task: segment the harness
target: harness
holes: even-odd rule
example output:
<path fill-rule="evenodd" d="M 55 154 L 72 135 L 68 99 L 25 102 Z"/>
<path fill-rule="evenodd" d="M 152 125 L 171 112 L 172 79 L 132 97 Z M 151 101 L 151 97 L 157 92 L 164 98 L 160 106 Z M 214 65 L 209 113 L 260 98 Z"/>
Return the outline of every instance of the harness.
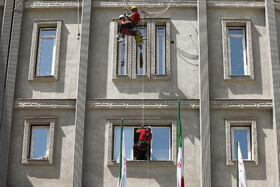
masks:
<path fill-rule="evenodd" d="M 151 136 L 152 134 L 147 132 L 147 130 L 145 130 L 145 136 L 144 140 L 138 140 L 137 144 L 138 148 L 138 150 L 142 151 L 146 151 L 148 145 L 150 145 L 150 141 L 147 141 L 147 137 Z"/>

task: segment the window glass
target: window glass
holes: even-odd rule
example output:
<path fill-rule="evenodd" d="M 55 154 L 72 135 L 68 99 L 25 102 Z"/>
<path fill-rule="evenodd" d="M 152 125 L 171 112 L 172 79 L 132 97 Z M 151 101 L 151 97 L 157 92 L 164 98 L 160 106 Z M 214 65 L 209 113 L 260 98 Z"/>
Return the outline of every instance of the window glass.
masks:
<path fill-rule="evenodd" d="M 248 127 L 232 127 L 232 146 L 234 151 L 232 151 L 233 155 L 232 156 L 233 158 L 231 159 L 236 160 L 236 141 L 239 141 L 239 143 L 241 150 L 243 159 L 246 160 L 251 159 L 250 152 L 250 128 Z"/>
<path fill-rule="evenodd" d="M 47 126 L 32 126 L 32 132 L 31 149 L 30 158 L 43 159 L 47 159 L 48 155 L 48 147 L 49 127 Z"/>
<path fill-rule="evenodd" d="M 158 75 L 164 75 L 165 73 L 165 27 L 157 27 L 157 67 L 156 65 L 157 70 L 158 71 L 156 71 Z"/>
<path fill-rule="evenodd" d="M 137 74 L 142 75 L 146 74 L 146 43 L 144 40 L 142 43 L 142 48 L 137 47 Z M 146 38 L 146 28 L 144 27 L 140 27 L 139 30 L 144 38 L 145 36 Z"/>
<path fill-rule="evenodd" d="M 125 142 L 125 147 L 126 159 L 128 160 L 132 160 L 133 158 L 133 129 L 135 128 L 131 128 L 125 127 L 122 129 L 124 130 Z M 121 128 L 119 127 L 115 127 L 114 146 L 114 155 L 113 159 L 116 160 L 118 159 L 120 151 L 120 132 Z"/>
<path fill-rule="evenodd" d="M 41 29 L 40 32 L 40 36 L 38 52 L 38 60 L 37 71 L 37 75 L 41 76 L 45 76 L 54 75 L 53 67 L 54 63 L 55 55 L 55 45 L 56 29 Z"/>
<path fill-rule="evenodd" d="M 170 136 L 170 127 L 152 127 L 152 137 L 151 150 L 151 154 L 152 160 L 170 160 L 170 147 L 171 149 L 170 141 L 171 143 Z M 139 137 L 139 134 L 134 132 L 140 127 L 124 127 L 125 143 L 126 159 L 129 160 L 133 160 L 134 155 L 133 154 L 133 146 L 137 141 Z M 118 126 L 114 128 L 114 147 L 113 160 L 117 160 L 119 156 L 120 146 L 120 127 Z M 134 141 L 135 138 L 135 142 Z"/>
<path fill-rule="evenodd" d="M 153 137 L 152 140 L 152 160 L 170 160 L 170 128 L 168 127 L 153 127 L 152 130 Z"/>
<path fill-rule="evenodd" d="M 244 29 L 228 29 L 228 39 L 229 45 L 230 69 L 231 75 L 245 75 L 246 73 L 246 68 L 245 70 L 246 64 L 246 54 L 245 50 L 246 50 L 245 46 L 245 42 Z"/>
<path fill-rule="evenodd" d="M 127 41 L 128 39 L 126 35 L 124 38 L 124 42 L 119 43 L 119 58 L 118 63 L 119 61 L 118 66 L 118 75 L 127 75 L 127 49 L 128 51 L 127 46 Z"/>

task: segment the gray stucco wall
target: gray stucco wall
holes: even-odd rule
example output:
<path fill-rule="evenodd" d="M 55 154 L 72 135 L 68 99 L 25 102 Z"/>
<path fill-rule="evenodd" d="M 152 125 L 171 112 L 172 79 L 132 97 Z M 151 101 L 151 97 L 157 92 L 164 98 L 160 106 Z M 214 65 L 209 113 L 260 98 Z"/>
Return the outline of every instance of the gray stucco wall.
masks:
<path fill-rule="evenodd" d="M 24 111 L 20 110 L 15 110 L 14 113 L 11 132 L 11 140 L 9 156 L 9 164 L 7 184 L 9 186 L 67 186 L 71 186 L 72 178 L 73 163 L 74 141 L 74 111 L 68 110 L 43 110 L 39 111 L 27 110 Z M 43 166 L 35 165 L 21 165 L 22 157 L 23 136 L 24 128 L 24 117 L 55 117 L 56 122 L 55 122 L 54 145 L 54 160 L 53 165 L 47 165 Z"/>
<path fill-rule="evenodd" d="M 108 111 L 100 110 L 96 110 L 87 112 L 87 116 L 85 130 L 85 141 L 83 177 L 83 186 L 91 186 L 95 183 L 95 186 L 116 186 L 119 172 L 119 166 L 107 166 L 107 154 L 108 128 L 108 123 L 107 119 L 113 117 L 117 119 L 131 117 L 141 117 L 143 111 L 139 110 L 112 110 Z M 198 157 L 200 153 L 199 126 L 198 110 L 182 110 L 181 113 L 182 128 L 184 151 L 184 156 L 185 178 L 186 186 L 191 186 L 193 187 L 200 186 L 200 165 Z M 141 187 L 143 186 L 155 186 L 168 187 L 176 185 L 176 165 L 172 164 L 168 165 L 156 165 L 151 162 L 138 165 L 134 163 L 133 166 L 128 160 L 127 167 L 127 186 Z M 144 115 L 146 117 L 163 117 L 177 120 L 177 110 L 167 110 L 145 110 Z"/>
<path fill-rule="evenodd" d="M 136 99 L 142 99 L 142 87 L 143 87 L 145 95 L 144 97 L 148 99 L 167 98 L 178 98 L 176 97 L 192 99 L 199 97 L 198 86 L 198 48 L 197 21 L 196 8 L 188 8 L 187 10 L 182 8 L 170 8 L 164 15 L 155 18 L 170 18 L 171 22 L 171 41 L 175 41 L 171 46 L 171 79 L 166 81 L 153 80 L 135 81 L 112 81 L 113 67 L 113 41 L 114 37 L 113 26 L 113 19 L 117 19 L 119 15 L 124 13 L 122 9 L 108 8 L 104 9 L 100 8 L 93 8 L 91 35 L 96 37 L 91 37 L 90 48 L 88 83 L 89 82 L 87 94 L 89 98 Z M 146 18 L 147 16 L 139 10 L 141 16 Z"/>
<path fill-rule="evenodd" d="M 275 149 L 276 145 L 273 144 L 273 128 L 272 121 L 271 117 L 272 113 L 270 110 L 259 111 L 231 110 L 226 111 L 218 110 L 211 110 L 211 144 L 212 182 L 212 186 L 221 187 L 232 186 L 236 185 L 236 166 L 226 166 L 226 148 L 225 125 L 225 119 L 241 119 L 256 118 L 257 134 L 258 153 L 259 165 L 257 166 L 249 166 L 245 163 L 248 186 L 260 187 L 265 186 L 276 186 L 277 176 L 274 175 L 277 166 L 275 163 L 275 159 L 271 151 Z"/>
<path fill-rule="evenodd" d="M 80 40 L 77 39 L 78 30 L 77 25 L 77 11 L 71 9 L 61 10 L 41 10 L 25 9 L 23 15 L 23 19 L 21 39 L 20 44 L 19 61 L 17 69 L 18 73 L 16 79 L 16 87 L 15 98 L 25 98 L 42 99 L 46 98 L 51 99 L 69 99 L 76 98 L 77 88 L 78 63 L 79 57 L 78 53 Z M 30 58 L 31 42 L 33 26 L 33 20 L 62 20 L 62 29 L 59 60 L 59 65 L 58 80 L 49 82 L 43 81 L 28 81 L 29 64 Z"/>
<path fill-rule="evenodd" d="M 268 53 L 266 45 L 267 45 L 265 20 L 264 9 L 249 9 L 209 8 L 208 11 L 208 23 L 212 23 L 208 25 L 209 47 L 210 93 L 210 98 L 219 98 L 244 99 L 248 98 L 252 99 L 267 98 L 271 98 L 270 82 L 269 75 L 269 66 L 267 61 L 267 57 Z M 221 19 L 251 19 L 252 25 L 253 58 L 255 78 L 255 80 L 251 81 L 236 81 L 234 82 L 224 81 L 223 76 L 223 67 L 222 36 Z"/>

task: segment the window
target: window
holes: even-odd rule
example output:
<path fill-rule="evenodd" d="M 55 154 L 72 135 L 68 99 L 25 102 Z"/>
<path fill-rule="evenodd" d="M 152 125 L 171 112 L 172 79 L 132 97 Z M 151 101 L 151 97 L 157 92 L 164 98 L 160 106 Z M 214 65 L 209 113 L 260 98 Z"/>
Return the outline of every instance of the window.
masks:
<path fill-rule="evenodd" d="M 119 62 L 118 65 L 118 75 L 127 75 L 128 69 L 126 68 L 128 68 L 127 64 L 128 44 L 128 37 L 125 36 L 125 41 L 118 44 L 119 45 L 118 50 L 119 48 L 118 59 L 119 57 L 118 62 Z"/>
<path fill-rule="evenodd" d="M 31 48 L 30 63 L 29 76 L 29 80 L 54 80 L 58 79 L 58 66 L 59 54 L 61 34 L 61 21 L 35 21 L 33 26 L 33 30 Z"/>
<path fill-rule="evenodd" d="M 113 58 L 113 80 L 138 79 L 170 79 L 170 19 L 142 19 L 138 26 L 139 31 L 144 35 L 146 39 L 144 40 L 141 48 L 136 46 L 136 42 L 133 36 L 126 37 L 125 41 L 120 44 L 114 39 L 114 50 L 115 52 Z M 114 21 L 114 34 L 116 34 L 118 29 L 118 21 Z"/>
<path fill-rule="evenodd" d="M 33 159 L 48 159 L 49 147 L 49 126 L 40 126 L 32 125 L 31 130 L 31 139 L 30 154 L 30 158 Z"/>
<path fill-rule="evenodd" d="M 177 152 L 176 145 L 177 136 L 176 132 L 177 126 L 177 121 L 175 120 L 145 119 L 144 122 L 145 127 L 151 126 L 152 130 L 151 129 L 152 137 L 150 149 L 150 161 L 155 164 L 159 163 L 172 164 L 176 163 L 176 156 Z M 126 159 L 131 162 L 141 160 L 146 160 L 146 157 L 139 159 L 134 154 L 133 147 L 136 142 L 138 142 L 140 133 L 135 133 L 142 123 L 142 119 L 125 119 L 124 122 L 125 148 L 126 154 Z M 108 127 L 108 165 L 115 164 L 118 159 L 120 148 L 120 120 L 109 120 Z M 141 165 L 141 162 L 137 162 L 137 163 Z"/>
<path fill-rule="evenodd" d="M 159 26 L 156 29 L 157 42 L 156 49 L 156 74 L 159 75 L 165 75 L 165 27 Z"/>
<path fill-rule="evenodd" d="M 223 51 L 224 73 L 224 80 L 254 80 L 253 61 L 252 43 L 251 28 L 251 20 L 222 20 L 223 46 Z"/>
<path fill-rule="evenodd" d="M 147 55 L 146 56 L 147 51 L 146 49 L 147 45 L 146 42 L 143 42 L 142 44 L 142 48 L 138 48 L 138 46 L 136 50 L 137 50 L 137 58 L 136 63 L 137 61 L 137 65 L 136 72 L 137 70 L 137 75 L 146 75 L 146 70 L 147 68 L 146 63 L 147 59 L 146 61 Z M 139 31 L 141 32 L 142 36 L 146 38 L 147 36 L 146 27 L 139 27 Z"/>
<path fill-rule="evenodd" d="M 170 138 L 171 128 L 170 126 L 166 127 L 165 126 L 159 127 L 152 126 L 152 135 L 153 135 L 151 143 L 151 156 L 150 160 L 156 161 L 165 160 L 170 160 L 171 158 L 171 152 L 170 145 L 171 140 Z M 139 139 L 139 133 L 136 133 L 136 132 L 140 125 L 137 127 L 124 127 L 125 140 L 126 152 L 126 159 L 129 160 L 136 160 L 135 157 L 133 150 L 133 146 Z M 120 145 L 120 126 L 115 126 L 114 129 L 114 153 L 113 160 L 117 160 L 119 155 Z"/>
<path fill-rule="evenodd" d="M 40 28 L 39 37 L 39 44 L 37 56 L 37 60 L 36 75 L 39 76 L 53 76 L 54 74 L 54 70 L 55 50 L 56 46 L 55 44 L 56 32 L 56 28 Z"/>
<path fill-rule="evenodd" d="M 254 120 L 225 120 L 226 128 L 226 149 L 227 165 L 233 165 L 236 160 L 236 141 L 239 141 L 243 159 L 246 163 L 247 164 L 254 165 L 258 165 L 257 141 L 257 136 L 256 121 Z"/>
<path fill-rule="evenodd" d="M 55 122 L 54 118 L 27 118 L 25 119 L 24 130 L 23 149 L 22 158 L 22 164 L 52 164 L 53 162 L 53 154 L 54 132 L 54 128 Z"/>
<path fill-rule="evenodd" d="M 238 140 L 242 154 L 242 158 L 245 160 L 251 160 L 251 152 L 250 139 L 251 141 L 250 134 L 250 127 L 242 127 L 236 126 L 238 127 L 231 127 L 231 135 L 232 147 L 232 160 L 236 160 L 236 143 Z"/>

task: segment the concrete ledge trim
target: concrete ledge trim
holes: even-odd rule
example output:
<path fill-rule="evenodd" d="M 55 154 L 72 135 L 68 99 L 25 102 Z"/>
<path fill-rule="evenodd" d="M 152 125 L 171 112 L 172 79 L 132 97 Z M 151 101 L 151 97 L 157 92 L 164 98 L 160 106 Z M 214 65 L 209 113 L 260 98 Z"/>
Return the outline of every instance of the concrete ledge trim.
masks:
<path fill-rule="evenodd" d="M 87 107 L 90 109 L 139 109 L 143 108 L 150 109 L 177 109 L 177 99 L 144 99 L 142 102 L 142 99 L 87 99 Z M 210 99 L 210 108 L 213 109 L 272 109 L 273 104 L 271 99 Z M 76 103 L 76 99 L 15 99 L 14 105 L 14 109 L 75 109 Z M 199 99 L 183 99 L 180 104 L 182 109 L 199 109 Z"/>
<path fill-rule="evenodd" d="M 14 109 L 75 109 L 76 105 L 76 101 L 73 99 L 74 100 L 52 99 L 16 99 L 14 103 Z"/>
<path fill-rule="evenodd" d="M 78 7 L 78 3 L 73 1 L 34 1 L 32 2 L 25 2 L 25 8 L 76 8 Z M 208 7 L 235 7 L 256 8 L 263 8 L 265 7 L 265 3 L 260 1 L 249 2 L 239 1 L 221 1 L 223 2 L 215 1 L 211 1 L 207 2 Z M 92 7 L 117 8 L 122 8 L 127 5 L 121 1 L 117 2 L 110 2 L 106 1 L 102 2 L 98 1 L 100 2 L 94 2 L 92 3 Z M 145 2 L 131 2 L 130 4 L 145 8 L 145 7 L 166 8 L 170 3 L 168 2 L 159 3 Z M 171 3 L 170 8 L 171 7 L 197 7 L 197 2 L 195 1 L 188 1 L 184 2 L 177 2 Z M 1 0 L 0 2 L 0 6 L 3 6 L 4 4 Z M 80 2 L 80 6 L 82 6 L 82 2 Z"/>

